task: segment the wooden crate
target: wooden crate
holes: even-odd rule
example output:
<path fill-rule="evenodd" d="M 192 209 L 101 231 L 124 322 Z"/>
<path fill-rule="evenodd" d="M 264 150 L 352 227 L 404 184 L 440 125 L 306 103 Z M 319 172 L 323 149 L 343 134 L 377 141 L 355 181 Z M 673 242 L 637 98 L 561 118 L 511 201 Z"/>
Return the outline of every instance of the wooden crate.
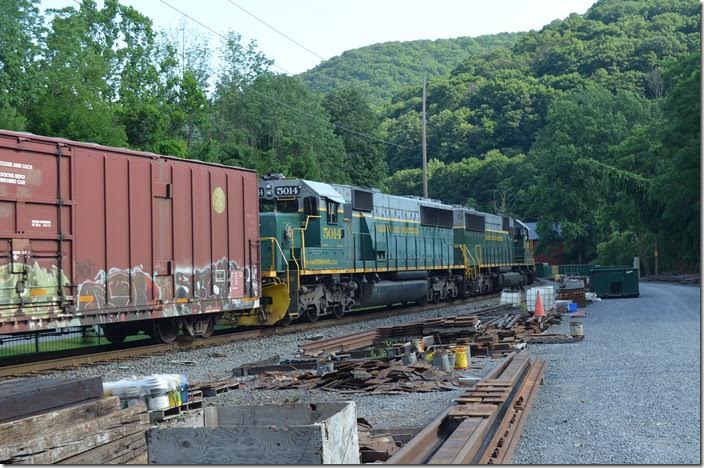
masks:
<path fill-rule="evenodd" d="M 207 407 L 204 413 L 204 427 L 186 428 L 150 429 L 147 433 L 148 459 L 151 464 L 359 464 L 359 449 L 355 402 L 327 403 L 304 403 L 285 405 L 244 406 L 232 407 Z"/>

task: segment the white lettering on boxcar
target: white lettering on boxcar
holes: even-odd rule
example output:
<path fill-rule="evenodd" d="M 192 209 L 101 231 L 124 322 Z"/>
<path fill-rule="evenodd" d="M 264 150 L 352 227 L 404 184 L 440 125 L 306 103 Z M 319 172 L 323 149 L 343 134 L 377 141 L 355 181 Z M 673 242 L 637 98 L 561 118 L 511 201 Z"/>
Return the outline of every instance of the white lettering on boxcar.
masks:
<path fill-rule="evenodd" d="M 32 220 L 31 222 L 31 226 L 34 227 L 39 227 L 46 228 L 51 227 L 51 220 Z"/>
<path fill-rule="evenodd" d="M 26 175 L 7 171 L 0 171 L 0 183 L 10 184 L 15 185 L 26 185 Z M 8 161 L 0 161 L 0 168 L 6 168 L 32 170 L 33 166 L 30 164 Z"/>
<path fill-rule="evenodd" d="M 32 170 L 33 168 L 32 164 L 21 163 L 17 162 L 7 161 L 0 161 L 0 166 L 5 167 L 11 168 L 20 169 Z"/>

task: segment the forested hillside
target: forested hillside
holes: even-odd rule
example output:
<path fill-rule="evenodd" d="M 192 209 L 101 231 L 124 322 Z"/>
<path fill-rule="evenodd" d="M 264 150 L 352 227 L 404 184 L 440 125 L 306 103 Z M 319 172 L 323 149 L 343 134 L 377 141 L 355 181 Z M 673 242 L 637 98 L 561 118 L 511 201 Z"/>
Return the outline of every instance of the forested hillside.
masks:
<path fill-rule="evenodd" d="M 556 224 L 574 261 L 597 260 L 604 263 L 627 263 L 637 253 L 652 267 L 653 250 L 660 246 L 661 262 L 672 268 L 699 263 L 699 4 L 694 1 L 625 1 L 601 0 L 586 13 L 555 21 L 539 31 L 526 34 L 512 47 L 468 58 L 448 75 L 431 80 L 429 87 L 428 155 L 432 158 L 431 195 L 451 202 L 466 203 L 487 210 L 500 210 L 539 221 L 539 231 L 544 239 L 555 237 Z M 420 152 L 415 147 L 420 141 L 420 86 L 397 94 L 384 112 L 385 137 L 397 145 L 387 148 L 387 160 L 391 175 L 387 186 L 396 193 L 420 194 Z"/>
<path fill-rule="evenodd" d="M 304 76 L 320 93 L 299 78 L 272 73 L 271 60 L 232 31 L 213 44 L 202 37 L 191 37 L 185 51 L 167 35 L 155 30 L 150 19 L 115 0 L 106 0 L 100 9 L 93 0 L 40 15 L 37 0 L 0 1 L 0 127 L 254 168 L 262 173 L 279 171 L 289 176 L 377 187 L 401 194 L 421 194 L 421 93 L 419 77 L 427 71 L 431 77 L 428 89 L 428 145 L 431 197 L 538 222 L 541 238 L 562 241 L 571 260 L 582 262 L 596 260 L 604 264 L 630 263 L 633 254 L 643 257 L 645 270 L 652 269 L 654 249 L 659 249 L 661 268 L 697 269 L 700 243 L 699 130 L 699 4 L 694 0 L 600 0 L 584 14 L 556 20 L 539 31 L 444 41 L 382 44 L 346 53 Z M 215 71 L 208 65 L 215 54 L 224 58 Z"/>
<path fill-rule="evenodd" d="M 524 33 L 500 33 L 492 35 L 446 39 L 380 43 L 343 52 L 341 55 L 325 61 L 300 75 L 306 84 L 315 91 L 326 93 L 338 88 L 352 86 L 358 88 L 375 104 L 387 101 L 397 92 L 408 85 L 417 85 L 426 73 L 430 76 L 441 76 L 447 74 L 468 57 L 482 54 L 498 48 L 511 47 Z"/>

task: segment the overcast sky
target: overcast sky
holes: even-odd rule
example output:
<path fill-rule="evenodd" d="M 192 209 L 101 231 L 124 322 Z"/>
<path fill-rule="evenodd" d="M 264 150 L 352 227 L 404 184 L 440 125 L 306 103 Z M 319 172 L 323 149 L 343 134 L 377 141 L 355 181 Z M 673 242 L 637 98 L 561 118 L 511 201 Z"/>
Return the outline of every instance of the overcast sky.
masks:
<path fill-rule="evenodd" d="M 285 71 L 295 74 L 313 67 L 321 61 L 318 57 L 286 39 L 233 5 L 238 5 L 319 55 L 327 59 L 340 54 L 346 50 L 380 42 L 446 38 L 538 29 L 555 19 L 567 17 L 570 13 L 584 13 L 595 0 L 347 0 L 230 0 L 163 0 L 169 4 L 220 33 L 232 30 L 239 32 L 246 40 L 255 39 L 263 52 Z M 159 0 L 120 0 L 125 4 L 131 5 L 152 19 L 157 28 L 174 31 L 181 27 L 183 16 Z M 70 5 L 77 6 L 73 0 L 42 0 L 41 5 L 45 8 L 56 8 Z M 189 28 L 212 37 L 212 45 L 219 44 L 217 36 L 189 19 Z"/>

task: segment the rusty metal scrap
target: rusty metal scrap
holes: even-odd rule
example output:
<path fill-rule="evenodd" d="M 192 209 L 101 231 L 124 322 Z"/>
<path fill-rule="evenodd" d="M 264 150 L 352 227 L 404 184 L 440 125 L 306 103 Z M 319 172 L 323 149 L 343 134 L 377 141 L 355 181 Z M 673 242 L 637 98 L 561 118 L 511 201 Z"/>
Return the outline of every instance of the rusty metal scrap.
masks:
<path fill-rule="evenodd" d="M 567 334 L 535 334 L 533 335 L 529 335 L 526 339 L 527 342 L 533 344 L 547 344 L 570 343 L 576 343 L 581 341 L 585 338 L 582 336 L 574 336 Z"/>
<path fill-rule="evenodd" d="M 305 355 L 316 356 L 326 353 L 348 352 L 370 347 L 380 342 L 403 338 L 429 336 L 437 337 L 442 344 L 456 343 L 470 346 L 472 355 L 481 355 L 504 354 L 515 349 L 517 344 L 526 342 L 528 336 L 540 333 L 550 325 L 560 321 L 560 315 L 554 310 L 547 311 L 543 320 L 507 305 L 479 309 L 472 315 L 462 315 L 433 318 L 400 325 L 382 327 L 339 337 L 335 337 L 299 345 L 300 352 Z"/>
<path fill-rule="evenodd" d="M 409 366 L 403 365 L 400 360 L 394 360 L 387 362 L 375 360 L 335 362 L 335 370 L 322 376 L 318 376 L 310 372 L 297 374 L 273 372 L 265 372 L 259 379 L 248 385 L 248 389 L 262 389 L 275 390 L 292 389 L 313 390 L 311 389 L 334 391 L 341 393 L 398 394 L 412 392 L 426 392 L 455 390 L 458 385 L 456 377 L 442 372 L 427 363 L 419 361 Z"/>
<path fill-rule="evenodd" d="M 399 445 L 390 434 L 384 433 L 378 433 L 376 434 L 372 432 L 372 426 L 363 418 L 357 418 L 358 439 L 359 443 L 361 463 L 371 463 L 381 461 L 385 461 L 399 449 Z"/>
<path fill-rule="evenodd" d="M 337 337 L 331 338 L 307 343 L 299 346 L 300 353 L 310 356 L 317 356 L 323 353 L 339 352 L 343 352 L 360 348 L 372 345 L 378 337 L 378 330 L 370 330 Z"/>

